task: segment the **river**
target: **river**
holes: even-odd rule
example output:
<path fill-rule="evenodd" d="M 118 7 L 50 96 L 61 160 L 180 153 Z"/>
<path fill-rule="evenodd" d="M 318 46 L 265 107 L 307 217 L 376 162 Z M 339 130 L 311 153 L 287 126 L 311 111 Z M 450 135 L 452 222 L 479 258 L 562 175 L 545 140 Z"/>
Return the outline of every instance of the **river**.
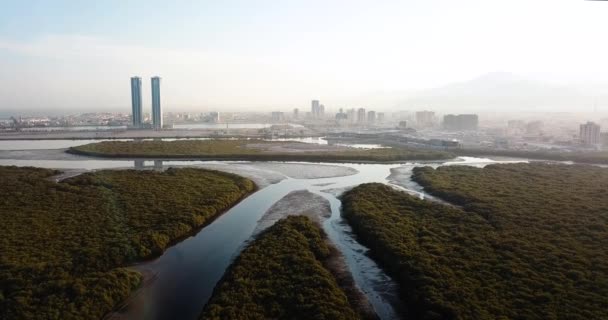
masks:
<path fill-rule="evenodd" d="M 275 203 L 292 191 L 307 190 L 329 200 L 332 215 L 322 225 L 329 238 L 343 254 L 346 263 L 357 285 L 366 296 L 381 319 L 397 319 L 399 302 L 397 286 L 366 254 L 368 250 L 357 242 L 349 226 L 340 215 L 341 204 L 339 196 L 343 191 L 362 183 L 375 182 L 387 184 L 423 198 L 432 198 L 425 194 L 420 186 L 411 180 L 411 172 L 414 167 L 427 165 L 434 166 L 461 164 L 480 166 L 498 162 L 489 159 L 471 158 L 460 158 L 452 161 L 439 162 L 388 164 L 354 164 L 235 162 L 172 161 L 80 160 L 22 160 L 0 159 L 0 165 L 12 165 L 67 169 L 80 171 L 115 168 L 149 168 L 158 170 L 171 166 L 186 166 L 203 167 L 239 173 L 254 179 L 260 186 L 260 190 L 249 196 L 222 215 L 195 235 L 184 240 L 169 248 L 157 259 L 139 264 L 135 268 L 154 277 L 144 288 L 134 295 L 125 308 L 114 314 L 117 318 L 136 319 L 196 319 L 228 266 L 252 238 L 262 216 Z M 327 174 L 329 168 L 334 168 L 335 174 Z M 325 173 L 315 177 L 320 171 Z"/>

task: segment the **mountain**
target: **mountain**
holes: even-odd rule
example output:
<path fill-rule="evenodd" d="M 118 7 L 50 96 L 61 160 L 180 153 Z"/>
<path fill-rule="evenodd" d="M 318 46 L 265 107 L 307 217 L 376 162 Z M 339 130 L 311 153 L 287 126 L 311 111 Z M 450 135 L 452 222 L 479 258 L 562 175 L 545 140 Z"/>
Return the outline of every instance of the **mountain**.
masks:
<path fill-rule="evenodd" d="M 470 81 L 450 84 L 445 86 L 426 90 L 413 94 L 397 103 L 398 109 L 430 109 L 442 112 L 481 112 L 504 111 L 529 112 L 546 111 L 588 111 L 592 109 L 595 97 L 584 93 L 574 87 L 555 85 L 529 79 L 510 73 L 496 72 L 483 75 Z"/>

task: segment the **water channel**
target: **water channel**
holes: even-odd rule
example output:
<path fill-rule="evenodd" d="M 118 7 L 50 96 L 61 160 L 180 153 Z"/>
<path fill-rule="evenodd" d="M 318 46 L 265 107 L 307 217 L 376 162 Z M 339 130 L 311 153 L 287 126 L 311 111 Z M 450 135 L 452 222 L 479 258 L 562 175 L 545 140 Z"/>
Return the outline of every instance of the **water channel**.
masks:
<path fill-rule="evenodd" d="M 329 238 L 343 254 L 346 264 L 359 288 L 366 296 L 381 319 L 398 319 L 398 305 L 397 286 L 366 254 L 368 250 L 357 242 L 348 225 L 341 217 L 339 196 L 343 191 L 363 183 L 375 182 L 387 184 L 422 198 L 431 198 L 410 178 L 412 169 L 417 166 L 437 166 L 460 164 L 483 166 L 498 161 L 476 158 L 460 158 L 452 161 L 440 162 L 388 164 L 350 164 L 238 162 L 171 161 L 81 160 L 46 160 L 0 159 L 0 165 L 31 166 L 62 169 L 93 170 L 115 168 L 163 169 L 172 166 L 183 166 L 206 167 L 234 172 L 235 167 L 240 166 L 244 175 L 268 175 L 281 177 L 260 186 L 260 190 L 246 198 L 195 235 L 184 240 L 171 247 L 157 259 L 139 264 L 135 268 L 152 278 L 143 289 L 133 296 L 121 313 L 114 314 L 117 318 L 138 319 L 196 319 L 228 266 L 253 236 L 260 219 L 271 206 L 292 191 L 307 190 L 326 199 L 331 206 L 331 216 L 322 224 Z M 316 177 L 304 179 L 300 171 L 318 172 L 327 167 L 342 169 L 349 168 L 350 175 Z M 292 173 L 284 170 L 293 165 Z"/>

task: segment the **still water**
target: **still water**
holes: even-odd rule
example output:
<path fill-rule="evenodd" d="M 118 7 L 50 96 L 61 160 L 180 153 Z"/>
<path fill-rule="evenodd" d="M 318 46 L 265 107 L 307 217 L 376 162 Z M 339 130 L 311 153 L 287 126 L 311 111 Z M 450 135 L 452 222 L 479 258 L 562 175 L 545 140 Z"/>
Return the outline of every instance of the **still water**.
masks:
<path fill-rule="evenodd" d="M 357 242 L 349 226 L 340 215 L 340 193 L 361 183 L 376 182 L 387 184 L 423 198 L 427 196 L 420 187 L 411 180 L 411 171 L 414 167 L 428 165 L 435 166 L 461 164 L 483 166 L 495 162 L 488 159 L 462 158 L 455 161 L 424 163 L 380 164 L 338 164 L 358 170 L 356 174 L 340 177 L 309 179 L 298 179 L 287 177 L 281 181 L 267 186 L 246 198 L 195 235 L 167 249 L 163 255 L 154 260 L 134 266 L 146 274 L 154 275 L 154 280 L 136 294 L 118 316 L 134 319 L 196 319 L 213 292 L 214 287 L 221 278 L 225 270 L 253 236 L 260 219 L 271 206 L 292 191 L 305 190 L 320 195 L 329 201 L 331 209 L 331 217 L 322 224 L 330 239 L 343 254 L 347 265 L 357 285 L 366 296 L 382 319 L 398 319 L 398 287 L 366 254 L 368 250 Z M 34 166 L 50 168 L 90 170 L 112 168 L 144 168 L 161 169 L 171 166 L 199 166 L 210 162 L 192 161 L 156 161 L 86 160 L 82 161 L 66 160 L 6 160 L 0 160 L 0 165 Z M 232 166 L 235 162 L 212 162 L 216 165 Z M 310 163 L 310 170 L 326 164 Z M 391 176 L 392 170 L 399 170 L 400 176 Z"/>
<path fill-rule="evenodd" d="M 105 141 L 131 141 L 134 139 L 77 139 L 73 140 L 67 139 L 61 139 L 59 140 L 0 140 L 0 150 L 34 150 L 57 149 L 63 149 L 93 143 Z M 308 143 L 312 144 L 327 145 L 330 143 L 322 137 L 304 137 L 300 138 L 288 138 L 262 139 L 268 141 L 290 141 Z M 386 147 L 376 144 L 354 144 L 336 143 L 335 145 L 364 149 L 369 149 L 384 148 Z M 213 138 L 183 138 L 179 139 L 175 138 L 157 138 L 155 139 L 137 139 L 140 140 L 161 140 L 165 141 L 186 140 L 208 140 Z"/>

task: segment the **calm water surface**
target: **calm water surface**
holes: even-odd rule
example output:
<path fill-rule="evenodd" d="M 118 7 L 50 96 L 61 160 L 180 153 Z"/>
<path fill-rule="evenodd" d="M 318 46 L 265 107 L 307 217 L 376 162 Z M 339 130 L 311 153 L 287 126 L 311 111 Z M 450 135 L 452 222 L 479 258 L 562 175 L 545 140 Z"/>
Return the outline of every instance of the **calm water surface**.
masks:
<path fill-rule="evenodd" d="M 79 146 L 91 143 L 106 141 L 131 141 L 134 139 L 76 139 L 72 140 L 68 139 L 63 139 L 59 140 L 0 140 L 0 150 L 34 150 L 57 149 L 61 149 Z M 328 141 L 321 137 L 305 137 L 301 138 L 290 138 L 262 139 L 269 141 L 291 141 L 308 143 L 313 144 L 328 145 Z M 346 146 L 356 148 L 368 149 L 383 148 L 386 147 L 376 144 L 341 144 L 337 143 L 336 145 Z M 161 140 L 165 141 L 186 140 L 208 140 L 213 138 L 183 138 L 179 139 L 173 138 L 157 138 L 155 139 L 139 139 L 142 140 Z"/>

